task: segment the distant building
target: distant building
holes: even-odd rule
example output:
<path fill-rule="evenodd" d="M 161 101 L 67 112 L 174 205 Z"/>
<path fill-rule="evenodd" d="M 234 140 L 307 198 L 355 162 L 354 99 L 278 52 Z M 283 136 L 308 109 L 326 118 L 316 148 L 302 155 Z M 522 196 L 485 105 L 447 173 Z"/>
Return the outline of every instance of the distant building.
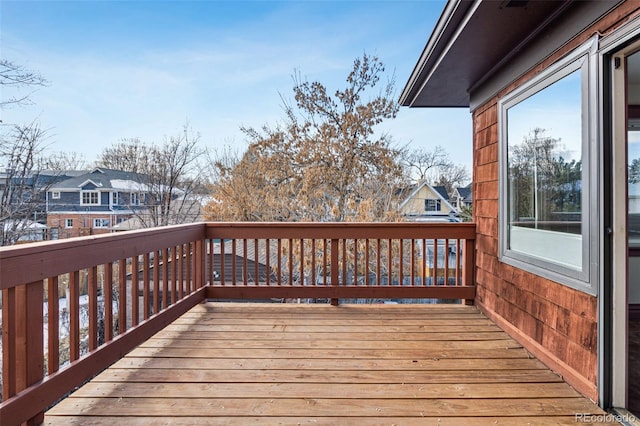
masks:
<path fill-rule="evenodd" d="M 131 218 L 136 213 L 145 210 L 145 201 L 148 191 L 147 187 L 142 182 L 141 176 L 135 173 L 103 168 L 96 168 L 90 172 L 58 182 L 48 188 L 46 199 L 47 224 L 50 239 L 55 239 L 106 233 L 110 232 L 113 226 Z"/>
<path fill-rule="evenodd" d="M 473 200 L 472 195 L 472 183 L 464 187 L 459 187 L 455 188 L 452 195 L 449 200 L 454 207 L 460 212 L 465 208 L 471 208 Z"/>
<path fill-rule="evenodd" d="M 417 184 L 409 186 L 398 191 L 397 194 L 401 200 L 397 210 L 409 221 L 440 222 L 458 222 L 459 212 L 449 201 L 445 186 L 433 186 L 424 181 Z"/>
<path fill-rule="evenodd" d="M 15 242 L 20 243 L 39 241 L 46 240 L 47 232 L 47 226 L 27 219 L 21 220 L 10 220 L 4 221 L 2 225 L 4 233 L 13 233 L 17 235 Z"/>

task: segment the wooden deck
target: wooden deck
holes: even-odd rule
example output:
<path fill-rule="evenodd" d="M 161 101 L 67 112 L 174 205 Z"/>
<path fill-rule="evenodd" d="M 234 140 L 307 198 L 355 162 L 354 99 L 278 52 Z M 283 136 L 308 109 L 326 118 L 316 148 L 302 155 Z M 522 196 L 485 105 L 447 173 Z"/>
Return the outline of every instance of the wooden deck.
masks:
<path fill-rule="evenodd" d="M 283 424 L 397 424 L 402 425 L 447 424 L 576 424 L 576 415 L 604 415 L 603 411 L 577 393 L 473 307 L 456 305 L 326 305 L 206 303 L 197 306 L 47 412 L 44 424 L 58 425 L 79 424 L 175 424 L 244 425 L 250 423 Z"/>

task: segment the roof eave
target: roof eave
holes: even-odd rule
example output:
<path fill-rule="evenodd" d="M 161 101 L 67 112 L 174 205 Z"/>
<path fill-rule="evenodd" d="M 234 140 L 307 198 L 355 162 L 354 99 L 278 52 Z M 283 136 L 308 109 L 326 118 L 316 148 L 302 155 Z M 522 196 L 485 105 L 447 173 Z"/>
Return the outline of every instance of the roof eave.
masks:
<path fill-rule="evenodd" d="M 450 0 L 446 5 L 415 67 L 399 98 L 399 103 L 403 106 L 413 106 L 416 96 L 421 90 L 428 78 L 423 78 L 428 64 L 435 64 L 439 62 L 446 53 L 446 48 L 450 43 L 443 44 L 448 40 L 447 34 L 459 33 L 464 26 L 460 27 L 461 22 L 466 23 L 465 16 L 468 16 L 468 11 L 470 7 L 476 8 L 480 0 L 474 0 L 473 5 L 471 0 Z M 458 105 L 452 102 L 451 107 L 468 106 L 468 101 L 466 105 Z"/>

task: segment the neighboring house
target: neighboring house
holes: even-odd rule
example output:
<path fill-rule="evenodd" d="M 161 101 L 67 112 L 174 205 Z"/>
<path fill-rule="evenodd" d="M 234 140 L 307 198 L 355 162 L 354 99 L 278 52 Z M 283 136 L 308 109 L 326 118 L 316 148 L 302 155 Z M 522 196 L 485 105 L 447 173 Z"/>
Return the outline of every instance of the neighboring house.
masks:
<path fill-rule="evenodd" d="M 630 122 L 640 116 L 640 1 L 487 1 L 449 0 L 402 93 L 400 104 L 413 107 L 469 107 L 473 124 L 473 218 L 476 225 L 476 303 L 482 311 L 579 391 L 607 409 L 629 410 L 640 415 L 638 362 L 640 349 L 628 337 L 639 327 L 636 319 L 640 306 L 640 247 L 627 239 L 636 221 L 629 217 L 628 208 L 635 206 L 635 192 L 627 189 L 627 152 L 633 152 L 639 138 Z"/>
<path fill-rule="evenodd" d="M 33 239 L 35 223 L 41 224 L 45 229 L 46 217 L 46 192 L 49 187 L 59 181 L 67 179 L 78 173 L 73 171 L 64 172 L 48 170 L 30 172 L 20 175 L 25 172 L 7 169 L 0 174 L 0 245 L 8 245 Z M 37 231 L 37 240 L 42 239 Z"/>
<path fill-rule="evenodd" d="M 424 181 L 417 184 L 413 185 L 396 192 L 401 199 L 398 209 L 405 219 L 411 221 L 438 222 L 457 222 L 458 212 L 454 206 L 449 202 L 447 193 L 444 186 L 433 186 Z"/>
<path fill-rule="evenodd" d="M 46 202 L 47 220 L 50 239 L 64 238 L 105 233 L 111 232 L 113 226 L 131 218 L 136 213 L 145 210 L 146 186 L 141 183 L 141 176 L 134 173 L 102 168 L 97 168 L 87 173 L 64 180 L 53 185 L 48 189 Z"/>
<path fill-rule="evenodd" d="M 6 233 L 15 233 L 17 236 L 16 243 L 21 243 L 47 240 L 47 226 L 30 220 L 22 219 L 24 220 L 8 220 L 3 223 L 3 231 Z"/>
<path fill-rule="evenodd" d="M 86 172 L 70 171 L 60 171 L 46 170 L 30 172 L 24 176 L 20 176 L 16 171 L 6 170 L 0 173 L 0 199 L 3 199 L 3 195 L 5 191 L 9 190 L 13 193 L 12 200 L 5 200 L 14 204 L 22 204 L 28 201 L 30 204 L 25 212 L 28 217 L 13 217 L 10 219 L 29 219 L 45 223 L 46 219 L 46 192 L 49 187 L 54 184 Z"/>
<path fill-rule="evenodd" d="M 450 202 L 456 209 L 459 212 L 466 208 L 472 208 L 472 183 L 464 187 L 456 187 L 453 192 L 449 200 Z"/>

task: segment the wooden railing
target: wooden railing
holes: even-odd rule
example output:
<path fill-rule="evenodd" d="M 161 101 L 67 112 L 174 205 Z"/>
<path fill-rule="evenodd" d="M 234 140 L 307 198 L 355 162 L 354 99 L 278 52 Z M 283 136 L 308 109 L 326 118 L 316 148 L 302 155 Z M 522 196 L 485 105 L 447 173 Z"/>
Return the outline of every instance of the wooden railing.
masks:
<path fill-rule="evenodd" d="M 2 402 L 0 406 L 0 425 L 41 424 L 46 408 L 114 362 L 195 305 L 207 299 L 233 299 L 296 298 L 329 300 L 336 305 L 340 299 L 385 299 L 424 298 L 473 300 L 476 291 L 473 285 L 475 224 L 356 223 L 201 223 L 0 248 L 0 287 L 2 294 Z"/>

